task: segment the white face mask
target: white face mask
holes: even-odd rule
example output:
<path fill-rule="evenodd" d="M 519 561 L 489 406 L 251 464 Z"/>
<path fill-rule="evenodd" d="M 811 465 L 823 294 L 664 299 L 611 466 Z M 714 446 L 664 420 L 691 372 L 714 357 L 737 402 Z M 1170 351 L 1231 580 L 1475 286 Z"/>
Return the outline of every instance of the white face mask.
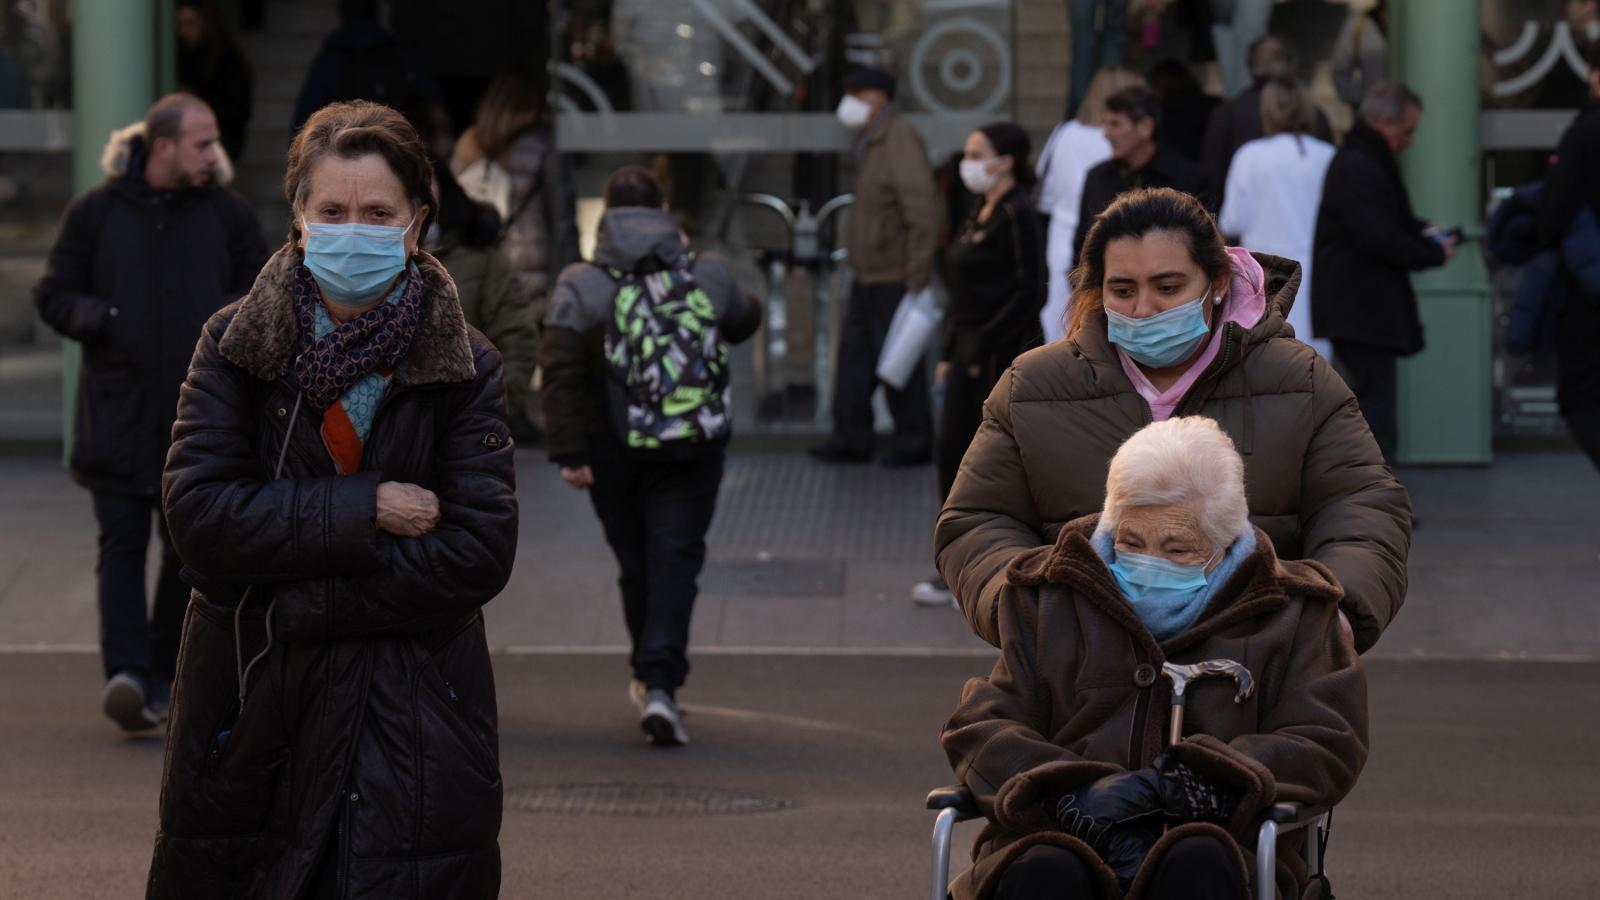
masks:
<path fill-rule="evenodd" d="M 959 163 L 959 174 L 964 185 L 970 192 L 981 195 L 987 194 L 998 182 L 1000 176 L 991 169 L 991 164 L 994 160 L 964 160 Z"/>
<path fill-rule="evenodd" d="M 863 127 L 870 121 L 873 111 L 872 106 L 864 101 L 852 95 L 847 95 L 841 99 L 836 111 L 836 115 L 840 123 L 846 128 L 854 130 Z"/>

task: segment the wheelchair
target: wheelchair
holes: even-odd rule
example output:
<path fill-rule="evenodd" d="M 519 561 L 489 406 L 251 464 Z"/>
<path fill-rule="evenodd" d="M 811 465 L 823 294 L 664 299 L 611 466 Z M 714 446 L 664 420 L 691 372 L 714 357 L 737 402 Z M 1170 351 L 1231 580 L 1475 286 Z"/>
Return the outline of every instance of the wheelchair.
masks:
<path fill-rule="evenodd" d="M 1277 803 L 1262 815 L 1257 834 L 1255 883 L 1259 900 L 1276 900 L 1276 845 L 1280 836 L 1301 830 L 1315 828 L 1315 832 L 1307 835 L 1303 854 L 1308 872 L 1313 874 L 1312 885 L 1323 874 L 1322 855 L 1331 826 L 1331 809 L 1291 803 Z M 948 900 L 950 854 L 954 827 L 958 823 L 983 817 L 973 797 L 965 786 L 956 785 L 931 791 L 927 798 L 927 808 L 938 812 L 932 835 L 932 867 L 929 900 Z"/>

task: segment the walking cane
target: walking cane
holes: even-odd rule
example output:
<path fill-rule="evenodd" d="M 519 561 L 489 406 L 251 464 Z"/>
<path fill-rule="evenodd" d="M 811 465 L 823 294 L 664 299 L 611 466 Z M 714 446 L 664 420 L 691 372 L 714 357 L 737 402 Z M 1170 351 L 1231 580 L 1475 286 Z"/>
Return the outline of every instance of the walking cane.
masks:
<path fill-rule="evenodd" d="M 1162 672 L 1172 683 L 1171 717 L 1168 744 L 1176 744 L 1181 740 L 1186 701 L 1186 690 L 1190 683 L 1206 677 L 1231 676 L 1236 684 L 1235 704 L 1241 704 L 1252 695 L 1255 687 L 1251 673 L 1245 666 L 1233 660 L 1217 659 L 1186 665 L 1163 662 Z"/>

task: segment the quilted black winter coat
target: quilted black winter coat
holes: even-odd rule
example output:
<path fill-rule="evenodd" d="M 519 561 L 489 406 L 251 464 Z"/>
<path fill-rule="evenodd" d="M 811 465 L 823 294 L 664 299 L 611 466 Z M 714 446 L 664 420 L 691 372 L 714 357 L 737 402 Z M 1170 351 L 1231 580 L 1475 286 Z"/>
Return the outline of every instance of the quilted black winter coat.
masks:
<path fill-rule="evenodd" d="M 148 888 L 150 898 L 293 898 L 310 894 L 357 898 L 490 898 L 498 894 L 501 799 L 494 685 L 480 608 L 504 588 L 512 566 L 518 521 L 500 356 L 482 335 L 465 324 L 451 279 L 430 255 L 416 254 L 426 293 L 418 331 L 378 410 L 358 474 L 338 477 L 311 409 L 297 406 L 290 365 L 300 346 L 290 286 L 301 255 L 290 246 L 269 260 L 248 297 L 212 316 L 200 341 L 181 395 L 163 488 L 172 535 L 195 590 L 187 616 L 171 711 L 158 834 Z M 374 526 L 379 481 L 413 482 L 438 494 L 442 518 L 433 532 L 418 538 L 394 538 Z M 239 707 L 234 638 L 236 612 L 238 620 L 245 662 L 266 649 Z M 287 440 L 283 478 L 273 481 L 272 470 Z"/>

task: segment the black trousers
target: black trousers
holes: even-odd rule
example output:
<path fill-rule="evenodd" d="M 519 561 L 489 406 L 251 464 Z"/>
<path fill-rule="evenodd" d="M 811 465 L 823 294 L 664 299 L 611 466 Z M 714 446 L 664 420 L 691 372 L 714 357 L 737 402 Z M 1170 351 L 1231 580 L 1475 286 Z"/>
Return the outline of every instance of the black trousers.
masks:
<path fill-rule="evenodd" d="M 157 499 L 102 491 L 93 492 L 93 506 L 99 528 L 97 577 L 103 674 L 108 678 L 123 671 L 170 680 L 174 674 L 189 591 L 180 578 L 181 563 L 173 546 Z M 153 517 L 162 547 L 162 553 L 153 606 L 147 602 L 146 565 Z"/>
<path fill-rule="evenodd" d="M 1333 344 L 1335 368 L 1351 389 L 1386 461 L 1392 465 L 1395 461 L 1398 437 L 1398 355 L 1390 350 L 1336 340 Z"/>
<path fill-rule="evenodd" d="M 594 483 L 588 492 L 608 542 L 618 561 L 625 618 L 632 644 L 630 660 L 634 675 L 649 687 L 674 691 L 684 683 L 689 670 L 686 652 L 699 575 L 706 557 L 705 537 L 714 514 L 724 461 L 721 450 L 690 462 L 662 462 L 629 458 L 619 444 L 607 442 L 595 448 L 591 461 Z"/>
<path fill-rule="evenodd" d="M 984 403 L 1006 367 L 991 359 L 987 364 L 972 366 L 955 363 L 943 386 L 944 393 L 935 452 L 941 502 L 948 498 L 961 463 L 982 421 Z"/>
<path fill-rule="evenodd" d="M 1575 439 L 1594 464 L 1600 468 L 1600 298 L 1588 296 L 1574 285 L 1558 323 L 1557 350 L 1557 391 L 1559 407 Z"/>
<path fill-rule="evenodd" d="M 1195 836 L 1183 839 L 1172 845 L 1156 864 L 1144 896 L 1150 900 L 1245 900 L 1247 887 L 1244 873 L 1239 869 L 1231 847 L 1212 837 Z M 1036 846 L 1022 853 L 1003 873 L 995 895 L 996 900 L 1061 900 L 1072 897 L 1093 897 L 1097 886 L 1083 860 L 1071 851 L 1052 846 Z"/>
<path fill-rule="evenodd" d="M 857 452 L 871 451 L 874 436 L 871 399 L 879 383 L 876 374 L 878 359 L 894 315 L 907 290 L 903 284 L 857 285 L 852 286 L 849 307 L 842 322 L 833 400 L 834 431 L 830 442 L 839 449 Z M 884 385 L 894 427 L 892 450 L 909 455 L 926 455 L 932 447 L 932 413 L 924 368 L 918 365 L 902 391 Z"/>

